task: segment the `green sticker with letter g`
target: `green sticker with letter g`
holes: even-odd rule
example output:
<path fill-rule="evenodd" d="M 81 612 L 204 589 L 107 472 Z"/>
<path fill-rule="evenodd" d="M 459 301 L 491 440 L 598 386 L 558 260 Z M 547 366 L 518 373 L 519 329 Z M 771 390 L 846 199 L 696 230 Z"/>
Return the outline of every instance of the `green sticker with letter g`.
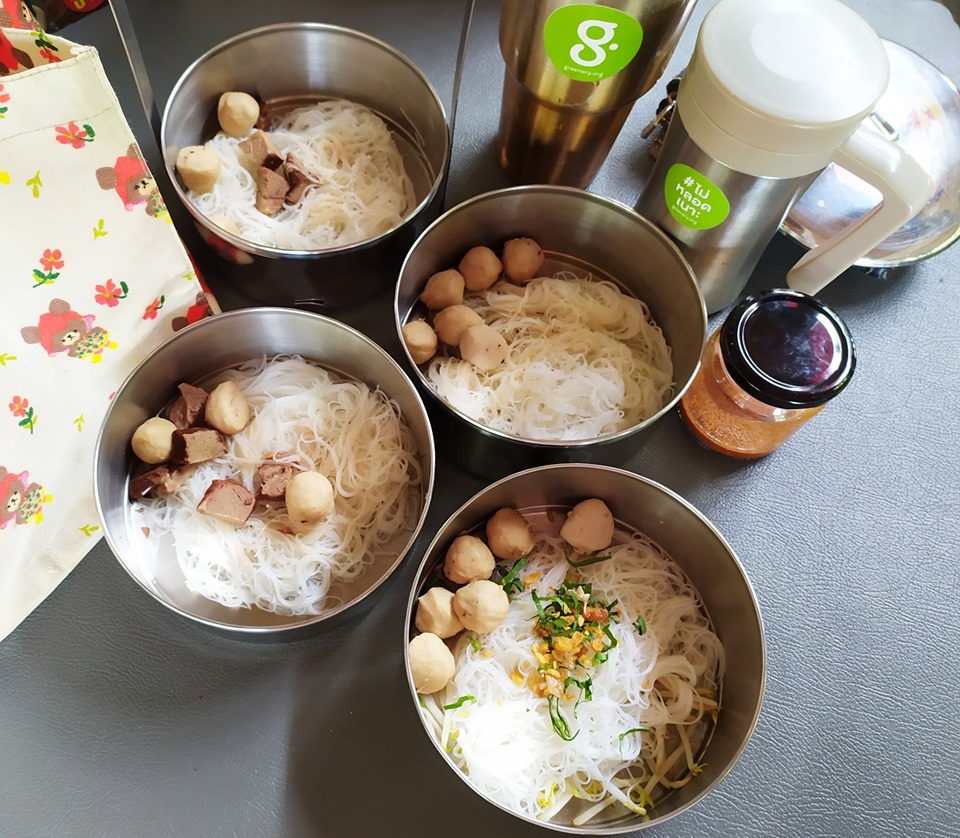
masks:
<path fill-rule="evenodd" d="M 667 208 L 674 219 L 681 224 L 694 230 L 706 230 L 717 226 L 723 222 L 729 214 L 730 208 L 729 201 L 723 193 L 713 182 L 691 167 L 679 163 L 671 166 L 666 175 L 664 187 L 664 196 Z"/>
<path fill-rule="evenodd" d="M 544 28 L 544 43 L 548 56 L 558 70 L 576 81 L 596 82 L 618 73 L 631 62 L 639 50 L 643 36 L 643 28 L 636 19 L 617 9 L 596 5 L 572 5 L 559 8 L 547 18 Z"/>

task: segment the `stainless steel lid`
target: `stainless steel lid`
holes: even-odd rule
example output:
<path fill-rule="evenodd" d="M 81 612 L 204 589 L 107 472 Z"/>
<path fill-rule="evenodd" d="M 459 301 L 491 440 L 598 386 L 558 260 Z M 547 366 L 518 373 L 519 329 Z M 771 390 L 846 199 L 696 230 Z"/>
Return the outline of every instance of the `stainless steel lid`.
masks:
<path fill-rule="evenodd" d="M 925 59 L 903 46 L 883 40 L 890 62 L 890 82 L 874 111 L 866 120 L 877 130 L 890 136 L 916 159 L 932 178 L 935 185 L 933 196 L 919 214 L 855 263 L 863 268 L 883 269 L 907 264 L 936 255 L 960 238 L 960 94 L 953 82 Z M 837 165 L 830 164 L 793 207 L 781 226 L 781 231 L 809 248 L 815 247 L 873 208 L 881 200 L 877 190 Z"/>

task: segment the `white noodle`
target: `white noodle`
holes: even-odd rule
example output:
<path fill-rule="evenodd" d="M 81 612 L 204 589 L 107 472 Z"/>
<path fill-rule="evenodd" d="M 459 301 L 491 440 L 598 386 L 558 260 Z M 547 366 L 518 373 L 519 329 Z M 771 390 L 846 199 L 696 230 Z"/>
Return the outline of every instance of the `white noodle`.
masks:
<path fill-rule="evenodd" d="M 291 152 L 320 183 L 308 190 L 300 206 L 285 206 L 273 217 L 258 211 L 254 205 L 256 191 L 254 177 L 241 165 L 236 146 L 246 138 L 231 138 L 221 131 L 205 144 L 218 153 L 221 161 L 221 174 L 210 193 L 187 193 L 191 202 L 204 216 L 222 216 L 238 223 L 240 237 L 254 243 L 288 250 L 314 250 L 347 245 L 378 236 L 396 227 L 417 202 L 400 153 L 385 121 L 362 105 L 340 100 L 332 100 L 287 112 L 274 123 L 268 132 L 283 156 Z"/>
<path fill-rule="evenodd" d="M 254 361 L 226 375 L 237 383 L 250 403 L 254 418 L 244 430 L 228 438 L 228 455 L 199 465 L 176 495 L 143 500 L 145 523 L 154 538 L 170 532 L 188 589 L 229 607 L 256 607 L 281 614 L 315 614 L 334 603 L 328 592 L 334 582 L 357 580 L 377 557 L 392 552 L 397 539 L 410 532 L 420 509 L 421 468 L 412 432 L 401 418 L 399 408 L 384 393 L 361 382 L 343 379 L 295 355 Z M 270 458 L 321 472 L 330 479 L 335 491 L 335 510 L 310 531 L 294 535 L 283 503 L 259 504 L 246 524 L 238 528 L 196 511 L 197 504 L 213 479 L 234 479 L 254 491 L 254 478 L 263 462 Z"/>
<path fill-rule="evenodd" d="M 436 356 L 424 372 L 431 387 L 452 406 L 485 426 L 521 438 L 535 440 L 573 440 L 590 439 L 629 428 L 656 414 L 673 394 L 673 368 L 670 349 L 643 301 L 624 295 L 614 284 L 566 274 L 532 280 L 524 288 L 502 280 L 486 291 L 466 294 L 464 302 L 507 339 L 507 361 L 493 372 L 484 372 L 455 356 Z"/>
<path fill-rule="evenodd" d="M 677 728 L 696 729 L 704 714 L 715 709 L 724 666 L 723 649 L 701 609 L 699 597 L 674 562 L 643 535 L 623 536 L 607 551 L 612 559 L 572 571 L 566 562 L 564 543 L 557 537 L 542 537 L 521 574 L 541 596 L 548 596 L 565 578 L 591 584 L 594 597 L 620 602 L 619 618 L 609 626 L 618 643 L 605 662 L 587 668 L 592 681 L 592 699 L 576 706 L 577 688 L 558 703 L 574 737 L 566 742 L 553 727 L 546 699 L 536 695 L 525 679 L 539 667 L 533 652 L 537 611 L 528 588 L 512 598 L 508 616 L 498 629 L 477 638 L 465 632 L 455 642 L 456 674 L 446 689 L 423 700 L 436 708 L 469 694 L 477 700 L 445 712 L 444 726 L 449 728 L 449 753 L 478 789 L 512 810 L 541 819 L 552 817 L 571 795 L 581 799 L 578 825 L 602 811 L 611 798 L 639 813 L 642 784 L 652 777 L 643 760 L 653 760 L 669 740 L 674 748 Z M 639 615 L 647 624 L 642 636 L 633 625 Z M 643 726 L 647 731 L 620 735 Z M 688 774 L 699 769 L 687 763 Z"/>

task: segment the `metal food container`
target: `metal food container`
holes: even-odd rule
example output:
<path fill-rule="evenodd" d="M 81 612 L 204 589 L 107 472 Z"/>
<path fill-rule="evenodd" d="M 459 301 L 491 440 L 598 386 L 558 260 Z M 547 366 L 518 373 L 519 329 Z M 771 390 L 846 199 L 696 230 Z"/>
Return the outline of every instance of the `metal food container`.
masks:
<path fill-rule="evenodd" d="M 669 489 L 637 474 L 606 466 L 583 464 L 553 464 L 512 474 L 485 488 L 464 503 L 440 528 L 425 552 L 409 596 L 403 639 L 408 683 L 414 707 L 439 755 L 466 785 L 488 802 L 530 823 L 560 832 L 595 835 L 621 834 L 656 826 L 688 809 L 713 790 L 736 764 L 752 736 L 761 708 L 765 688 L 766 656 L 762 618 L 753 588 L 736 554 L 720 533 L 697 509 Z M 575 799 L 548 821 L 512 811 L 479 790 L 442 747 L 420 704 L 410 667 L 409 642 L 417 633 L 415 622 L 418 599 L 436 577 L 450 543 L 460 534 L 476 531 L 501 507 L 515 507 L 540 530 L 558 526 L 565 513 L 575 504 L 587 498 L 601 498 L 612 511 L 618 533 L 643 533 L 661 547 L 678 565 L 700 595 L 703 610 L 724 647 L 726 666 L 720 688 L 720 711 L 696 758 L 703 768 L 688 783 L 657 798 L 645 817 L 618 806 L 609 806 L 597 819 L 576 827 L 572 820 L 581 808 Z"/>
<path fill-rule="evenodd" d="M 922 56 L 894 42 L 882 40 L 890 65 L 890 82 L 872 114 L 865 120 L 873 129 L 895 142 L 917 160 L 934 182 L 935 187 L 932 196 L 920 212 L 855 263 L 872 275 L 882 277 L 894 269 L 930 258 L 940 253 L 960 239 L 960 94 L 952 81 Z M 797 201 L 782 223 L 780 230 L 807 248 L 815 247 L 873 209 L 880 199 L 879 193 L 871 186 L 839 165 L 831 163 Z"/>
<path fill-rule="evenodd" d="M 116 392 L 97 437 L 94 464 L 94 493 L 106 540 L 116 557 L 135 582 L 159 603 L 183 616 L 217 630 L 251 639 L 294 639 L 339 616 L 371 596 L 400 565 L 414 543 L 426 517 L 433 490 L 435 458 L 431 426 L 423 404 L 415 388 L 398 364 L 380 347 L 360 332 L 326 316 L 300 310 L 264 307 L 238 310 L 207 318 L 180 331 L 145 357 Z M 188 590 L 171 542 L 153 543 L 144 534 L 127 494 L 130 480 L 142 467 L 131 450 L 131 439 L 138 426 L 150 417 L 159 415 L 174 397 L 181 382 L 210 387 L 222 372 L 251 360 L 280 354 L 296 354 L 330 371 L 380 389 L 397 404 L 416 441 L 422 472 L 418 514 L 407 521 L 406 529 L 392 541 L 393 552 L 377 557 L 360 577 L 335 589 L 340 599 L 318 614 L 287 616 L 256 608 L 228 608 Z"/>
<path fill-rule="evenodd" d="M 318 23 L 296 22 L 266 26 L 237 35 L 212 48 L 186 69 L 172 90 L 161 119 L 161 144 L 166 169 L 177 195 L 194 218 L 201 238 L 225 259 L 217 275 L 234 290 L 259 304 L 299 306 L 320 310 L 357 302 L 387 290 L 410 244 L 440 210 L 450 154 L 449 127 L 441 100 L 426 77 L 410 60 L 393 47 L 369 35 L 342 27 Z M 367 107 L 384 119 L 392 132 L 413 185 L 417 203 L 399 225 L 377 237 L 349 245 L 316 250 L 289 250 L 253 244 L 210 223 L 189 201 L 174 164 L 182 147 L 202 144 L 219 130 L 216 111 L 220 95 L 229 91 L 242 91 L 258 97 L 274 110 L 305 106 L 323 99 L 342 98 Z"/>
<path fill-rule="evenodd" d="M 403 345 L 402 328 L 407 322 L 423 315 L 424 308 L 418 299 L 427 279 L 435 272 L 457 266 L 465 251 L 482 244 L 498 252 L 507 239 L 522 236 L 534 238 L 547 255 L 540 275 L 565 270 L 591 274 L 595 279 L 611 281 L 627 294 L 644 301 L 671 348 L 675 383 L 673 395 L 656 414 L 629 428 L 592 439 L 551 441 L 525 439 L 490 428 L 454 408 L 434 391 L 405 346 L 406 358 L 415 380 L 428 395 L 438 444 L 459 464 L 484 478 L 493 479 L 521 468 L 555 462 L 594 462 L 618 465 L 634 454 L 657 422 L 672 411 L 699 368 L 701 354 L 706 340 L 707 318 L 703 300 L 694 272 L 672 241 L 652 223 L 616 200 L 570 187 L 547 185 L 524 185 L 487 192 L 451 208 L 433 222 L 415 242 L 401 268 L 395 299 L 396 328 Z"/>

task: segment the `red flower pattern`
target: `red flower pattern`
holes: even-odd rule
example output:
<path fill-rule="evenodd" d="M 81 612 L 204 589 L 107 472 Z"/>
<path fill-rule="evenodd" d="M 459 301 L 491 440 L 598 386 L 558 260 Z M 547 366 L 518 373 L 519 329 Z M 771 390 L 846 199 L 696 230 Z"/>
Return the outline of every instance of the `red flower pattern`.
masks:
<path fill-rule="evenodd" d="M 40 264 L 48 273 L 63 268 L 64 264 L 62 252 L 58 249 L 51 249 L 47 248 L 43 253 L 39 260 Z"/>
<path fill-rule="evenodd" d="M 78 126 L 75 122 L 71 122 L 66 126 L 56 126 L 55 128 L 57 141 L 65 145 L 70 145 L 76 149 L 82 148 L 85 144 L 93 141 L 94 133 L 89 125 Z"/>
<path fill-rule="evenodd" d="M 142 320 L 155 320 L 159 311 L 163 307 L 165 300 L 164 296 L 161 296 L 148 305 L 145 309 Z"/>
<path fill-rule="evenodd" d="M 120 286 L 117 286 L 112 279 L 108 279 L 104 285 L 96 285 L 94 289 L 98 292 L 95 296 L 95 300 L 98 304 L 105 305 L 112 308 L 118 306 L 120 300 L 124 299 L 127 295 L 128 289 L 125 283 L 121 282 Z"/>
<path fill-rule="evenodd" d="M 13 416 L 18 418 L 26 416 L 29 408 L 29 401 L 26 399 L 19 396 L 14 396 L 12 401 L 8 406 Z"/>

